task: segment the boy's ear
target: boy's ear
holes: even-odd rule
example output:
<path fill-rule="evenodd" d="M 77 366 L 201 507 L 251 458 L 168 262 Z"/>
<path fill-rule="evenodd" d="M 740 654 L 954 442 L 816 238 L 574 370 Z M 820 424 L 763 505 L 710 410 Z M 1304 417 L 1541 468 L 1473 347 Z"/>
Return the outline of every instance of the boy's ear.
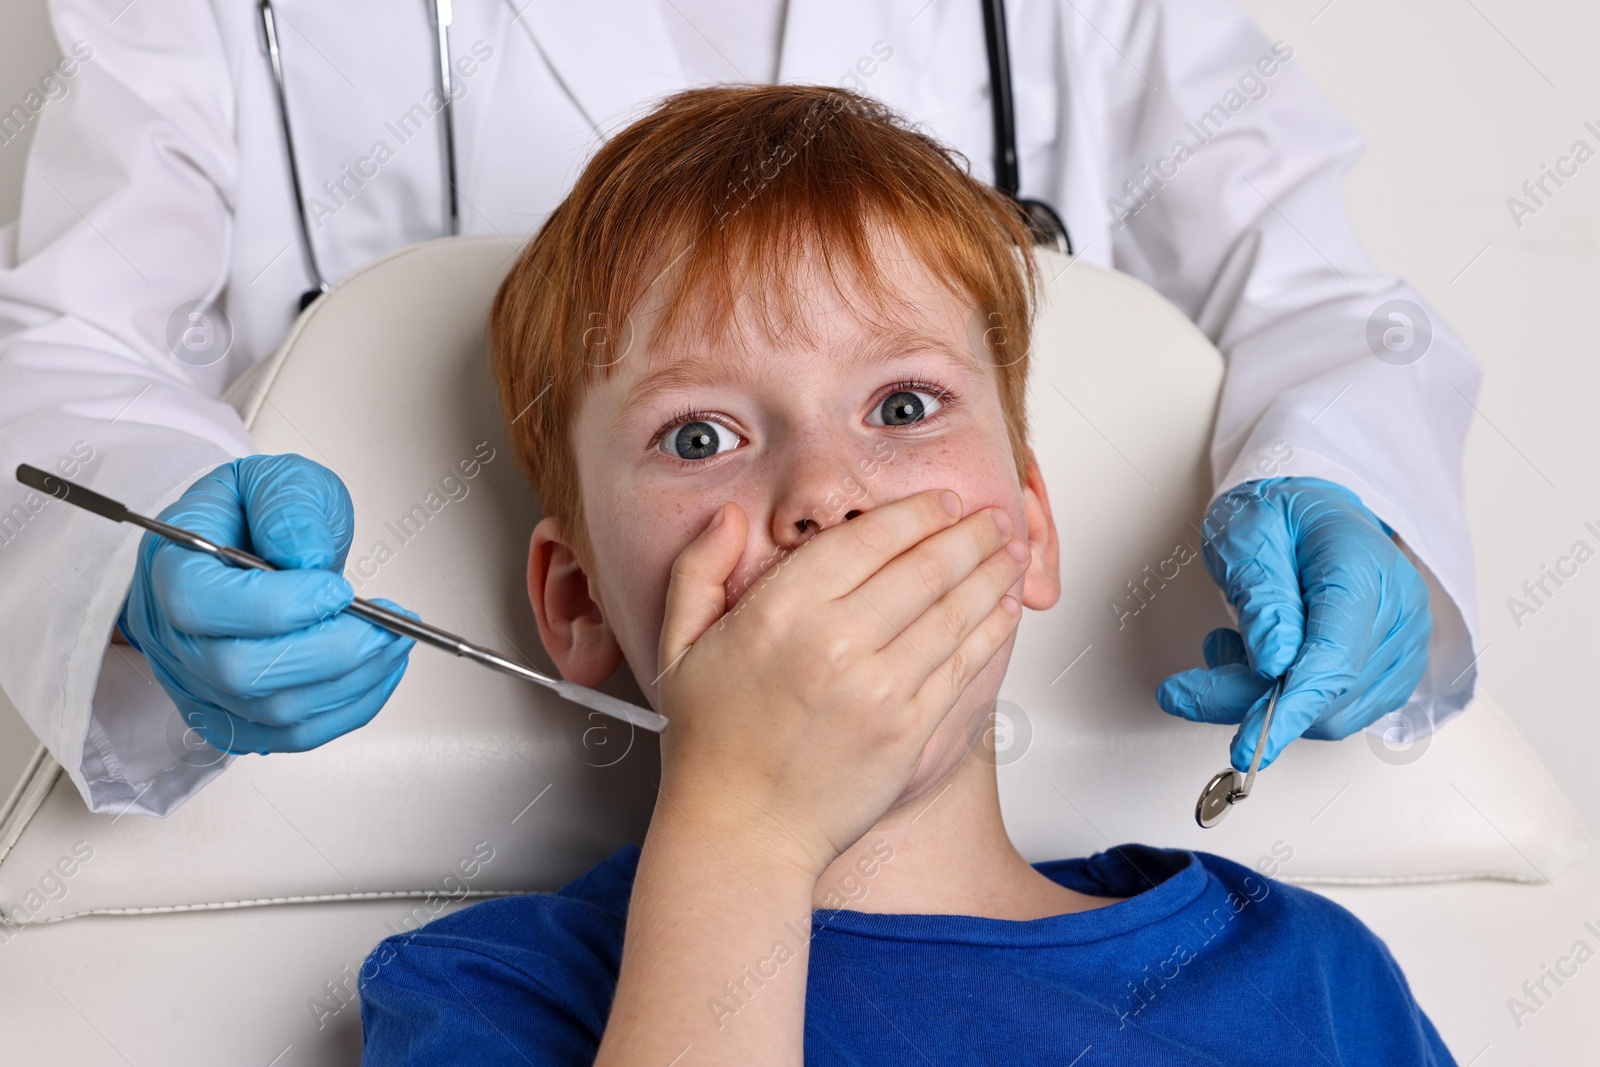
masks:
<path fill-rule="evenodd" d="M 592 688 L 607 680 L 623 660 L 623 652 L 594 595 L 590 581 L 556 519 L 545 517 L 537 524 L 531 536 L 527 569 L 528 592 L 544 647 L 564 679 Z"/>
<path fill-rule="evenodd" d="M 1028 452 L 1027 483 L 1022 487 L 1027 533 L 1032 559 L 1026 572 L 1023 591 L 1023 605 L 1035 610 L 1045 610 L 1053 606 L 1059 598 L 1061 586 L 1059 572 L 1059 542 L 1044 480 L 1031 447 Z"/>

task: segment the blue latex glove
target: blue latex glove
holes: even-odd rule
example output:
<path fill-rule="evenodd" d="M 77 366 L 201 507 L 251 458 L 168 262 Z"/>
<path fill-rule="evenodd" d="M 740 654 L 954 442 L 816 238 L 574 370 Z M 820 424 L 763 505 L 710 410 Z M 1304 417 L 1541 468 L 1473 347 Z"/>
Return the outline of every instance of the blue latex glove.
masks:
<path fill-rule="evenodd" d="M 232 753 L 305 751 L 370 722 L 400 682 L 414 641 L 352 614 L 339 614 L 355 593 L 341 574 L 353 533 L 353 507 L 346 487 L 332 471 L 297 454 L 249 456 L 223 464 L 199 479 L 157 518 L 189 529 L 216 543 L 243 549 L 288 570 L 270 572 L 236 568 L 208 554 L 183 547 L 147 532 L 141 542 L 135 575 L 118 623 L 125 637 L 141 652 L 191 728 L 216 749 Z M 387 600 L 379 603 L 418 618 Z"/>
<path fill-rule="evenodd" d="M 1216 628 L 1202 642 L 1207 669 L 1191 669 L 1168 676 L 1157 692 L 1158 703 L 1168 713 L 1201 722 L 1242 723 L 1231 743 L 1232 767 L 1248 770 L 1275 679 L 1287 670 L 1286 688 L 1276 708 L 1261 766 L 1268 766 L 1294 738 L 1340 739 L 1404 705 L 1424 674 L 1432 627 L 1426 582 L 1391 539 L 1393 532 L 1344 487 L 1316 477 L 1284 477 L 1248 482 L 1220 498 L 1207 517 L 1202 553 L 1206 567 L 1238 612 L 1240 630 Z"/>

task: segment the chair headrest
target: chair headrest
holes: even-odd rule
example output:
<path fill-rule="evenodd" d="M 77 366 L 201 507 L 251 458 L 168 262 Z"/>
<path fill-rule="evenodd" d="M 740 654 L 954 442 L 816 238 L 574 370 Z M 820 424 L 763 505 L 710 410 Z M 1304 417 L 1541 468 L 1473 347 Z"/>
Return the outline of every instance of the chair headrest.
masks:
<path fill-rule="evenodd" d="M 1469 877 L 1537 879 L 1556 875 L 1582 852 L 1582 823 L 1488 696 L 1438 733 L 1398 755 L 1372 735 L 1294 745 L 1258 779 L 1250 803 L 1215 830 L 1200 831 L 1191 814 L 1201 785 L 1226 764 L 1231 728 L 1181 722 L 1160 712 L 1153 694 L 1167 673 L 1198 664 L 1201 636 L 1232 619 L 1199 558 L 1196 530 L 1209 496 L 1208 446 L 1224 366 L 1217 351 L 1176 308 L 1129 276 L 1044 252 L 1047 304 L 1037 323 L 1029 395 L 1034 442 L 1060 531 L 1063 593 L 1054 609 L 1024 615 L 999 705 L 1007 734 L 999 779 L 1007 826 L 1029 860 L 1087 854 L 1126 841 L 1204 849 L 1250 863 L 1273 858 L 1271 875 L 1302 881 L 1421 881 Z M 36 921 L 98 911 L 184 908 L 356 896 L 522 892 L 555 889 L 646 829 L 658 773 L 657 738 L 569 704 L 548 691 L 418 645 L 403 683 L 372 724 L 308 754 L 243 757 L 165 820 L 90 815 L 60 775 L 0 867 L 0 902 L 11 917 Z M 515 252 L 499 237 L 461 237 L 405 248 L 347 277 L 304 315 L 284 347 L 231 391 L 262 452 L 297 451 L 336 470 L 356 501 L 356 532 L 346 571 L 359 595 L 391 597 L 435 624 L 554 671 L 539 642 L 525 588 L 526 543 L 539 509 L 509 450 L 487 363 L 486 309 Z M 79 839 L 96 849 L 65 898 L 17 910 L 38 874 Z M 625 669 L 601 688 L 642 704 Z M 109 658 L 100 685 L 115 686 L 128 666 Z"/>

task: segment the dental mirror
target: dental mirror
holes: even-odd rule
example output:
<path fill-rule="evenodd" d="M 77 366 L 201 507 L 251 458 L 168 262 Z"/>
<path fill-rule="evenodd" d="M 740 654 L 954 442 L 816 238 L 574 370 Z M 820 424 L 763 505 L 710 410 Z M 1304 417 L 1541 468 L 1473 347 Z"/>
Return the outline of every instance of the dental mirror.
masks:
<path fill-rule="evenodd" d="M 1279 677 L 1273 689 L 1247 776 L 1230 767 L 1217 774 L 1207 783 L 1196 804 L 1195 819 L 1202 828 L 1212 828 L 1223 819 L 1232 806 L 1248 796 L 1260 763 L 1267 740 L 1276 704 L 1283 690 L 1286 677 Z"/>

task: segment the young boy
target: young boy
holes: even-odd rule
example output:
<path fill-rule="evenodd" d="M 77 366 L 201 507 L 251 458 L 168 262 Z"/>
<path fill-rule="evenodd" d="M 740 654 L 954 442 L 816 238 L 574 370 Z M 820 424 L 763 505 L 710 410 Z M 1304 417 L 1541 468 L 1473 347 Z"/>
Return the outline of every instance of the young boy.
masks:
<path fill-rule="evenodd" d="M 528 588 L 544 644 L 565 678 L 596 686 L 625 661 L 651 705 L 667 716 L 658 799 L 642 849 L 629 844 L 557 893 L 485 901 L 379 945 L 362 973 L 365 1063 L 702 1064 L 1453 1064 L 1383 943 L 1338 905 L 1209 854 L 1126 845 L 1089 857 L 1029 865 L 1003 828 L 986 720 L 1005 672 L 1022 606 L 1047 610 L 1059 596 L 1057 534 L 1022 410 L 1036 277 L 1025 230 L 1011 208 L 944 149 L 861 96 L 814 86 L 697 89 L 676 96 L 605 144 L 504 281 L 491 315 L 495 364 L 513 444 L 546 508 L 530 545 Z"/>

